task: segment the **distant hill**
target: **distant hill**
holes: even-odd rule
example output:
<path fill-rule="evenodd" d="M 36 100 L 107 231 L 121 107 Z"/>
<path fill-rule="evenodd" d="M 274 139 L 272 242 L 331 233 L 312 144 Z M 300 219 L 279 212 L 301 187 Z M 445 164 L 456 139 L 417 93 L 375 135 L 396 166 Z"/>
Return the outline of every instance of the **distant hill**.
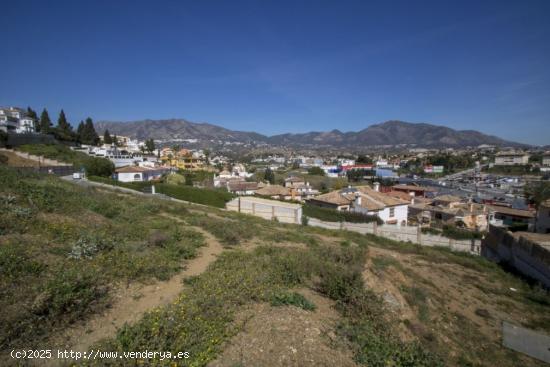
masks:
<path fill-rule="evenodd" d="M 472 130 L 455 130 L 447 127 L 424 123 L 412 123 L 400 121 L 390 121 L 370 126 L 357 132 L 342 132 L 338 130 L 334 130 L 327 132 L 312 132 L 297 134 L 286 133 L 269 137 L 255 132 L 246 132 L 230 130 L 216 125 L 205 123 L 196 123 L 181 119 L 170 119 L 168 120 L 146 120 L 127 122 L 121 122 L 101 121 L 96 123 L 96 128 L 101 135 L 106 128 L 113 134 L 132 137 L 142 140 L 150 138 L 167 142 L 185 139 L 196 139 L 200 141 L 240 142 L 245 143 L 263 143 L 280 146 L 294 146 L 348 148 L 357 148 L 388 145 L 389 146 L 406 145 L 424 147 L 455 147 L 476 146 L 484 144 L 500 146 L 508 146 L 519 147 L 527 145 L 509 141 Z"/>

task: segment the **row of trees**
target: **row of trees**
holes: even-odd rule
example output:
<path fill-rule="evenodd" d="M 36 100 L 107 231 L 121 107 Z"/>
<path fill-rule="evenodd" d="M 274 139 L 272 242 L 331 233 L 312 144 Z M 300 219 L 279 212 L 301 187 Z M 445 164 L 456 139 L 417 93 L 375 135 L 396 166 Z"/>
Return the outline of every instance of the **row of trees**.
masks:
<path fill-rule="evenodd" d="M 98 135 L 94 127 L 92 119 L 89 116 L 84 122 L 82 120 L 75 131 L 67 119 L 63 109 L 61 110 L 57 121 L 57 125 L 54 126 L 50 118 L 48 111 L 44 108 L 39 118 L 35 110 L 29 107 L 27 109 L 27 115 L 36 121 L 36 130 L 41 133 L 46 134 L 53 134 L 58 140 L 82 143 L 84 144 L 97 145 L 100 140 Z"/>

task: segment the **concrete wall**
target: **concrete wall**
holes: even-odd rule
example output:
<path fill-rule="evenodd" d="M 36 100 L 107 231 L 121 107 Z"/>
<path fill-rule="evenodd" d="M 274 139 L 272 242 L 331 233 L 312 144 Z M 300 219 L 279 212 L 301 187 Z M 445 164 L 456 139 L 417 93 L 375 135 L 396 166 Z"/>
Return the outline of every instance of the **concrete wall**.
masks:
<path fill-rule="evenodd" d="M 245 197 L 234 199 L 226 204 L 227 210 L 236 211 L 241 213 L 254 215 L 269 220 L 275 219 L 280 222 L 287 223 L 301 224 L 302 209 L 298 204 L 291 207 L 288 204 L 272 200 L 265 200 L 261 201 L 255 200 L 249 200 Z"/>
<path fill-rule="evenodd" d="M 394 240 L 419 244 L 423 246 L 440 246 L 449 248 L 456 251 L 468 252 L 474 254 L 480 254 L 481 240 L 455 240 L 442 236 L 427 234 L 423 234 L 418 226 L 407 226 L 371 223 L 331 222 L 324 221 L 314 218 L 308 218 L 308 225 L 333 230 L 347 230 L 357 232 L 363 234 L 372 234 Z M 279 222 L 301 224 L 302 212 L 302 208 L 298 205 L 269 200 L 258 201 L 253 198 L 242 197 L 234 199 L 226 204 L 227 210 L 235 211 L 260 217 L 269 220 L 276 218 Z"/>
<path fill-rule="evenodd" d="M 494 226 L 490 226 L 489 233 L 482 243 L 481 255 L 491 260 L 497 262 L 505 262 L 523 274 L 539 281 L 547 287 L 550 287 L 550 251 L 546 248 L 522 236 L 516 237 L 510 232 L 503 228 Z"/>
<path fill-rule="evenodd" d="M 439 246 L 448 248 L 457 251 L 466 252 L 474 254 L 480 254 L 481 248 L 481 241 L 472 239 L 470 240 L 456 240 L 441 235 L 425 234 L 421 232 L 420 228 L 416 226 L 385 225 L 378 225 L 375 223 L 360 223 L 338 222 L 329 222 L 323 221 L 313 218 L 309 218 L 308 225 L 327 229 L 340 230 L 348 230 L 364 234 L 374 234 L 386 238 L 398 241 L 408 242 L 430 247 Z"/>

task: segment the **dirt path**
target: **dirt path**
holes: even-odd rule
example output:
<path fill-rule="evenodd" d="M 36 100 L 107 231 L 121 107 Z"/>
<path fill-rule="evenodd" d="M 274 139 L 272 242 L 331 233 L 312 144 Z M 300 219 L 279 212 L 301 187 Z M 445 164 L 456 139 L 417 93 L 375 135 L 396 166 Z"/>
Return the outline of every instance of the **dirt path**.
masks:
<path fill-rule="evenodd" d="M 83 323 L 66 330 L 59 343 L 60 347 L 77 351 L 86 351 L 95 343 L 104 338 L 114 336 L 118 329 L 126 323 L 131 323 L 139 320 L 148 311 L 171 302 L 181 293 L 184 288 L 182 281 L 188 277 L 198 275 L 205 271 L 209 265 L 215 261 L 218 255 L 222 253 L 223 247 L 212 235 L 200 228 L 191 227 L 204 235 L 206 246 L 201 247 L 196 258 L 185 263 L 185 269 L 171 278 L 167 281 L 158 281 L 152 284 L 144 285 L 131 285 L 126 288 L 117 289 L 114 293 L 114 300 L 111 308 L 107 309 L 103 314 L 97 315 Z"/>

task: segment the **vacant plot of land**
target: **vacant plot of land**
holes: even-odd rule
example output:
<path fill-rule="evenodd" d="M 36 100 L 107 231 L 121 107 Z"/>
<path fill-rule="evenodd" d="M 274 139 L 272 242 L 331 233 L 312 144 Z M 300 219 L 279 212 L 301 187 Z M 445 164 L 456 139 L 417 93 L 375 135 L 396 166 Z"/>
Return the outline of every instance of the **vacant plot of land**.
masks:
<path fill-rule="evenodd" d="M 110 351 L 152 350 L 189 353 L 188 360 L 148 360 L 84 361 L 87 365 L 276 366 L 496 366 L 542 366 L 541 362 L 501 347 L 500 323 L 505 321 L 550 333 L 550 299 L 546 290 L 530 285 L 481 258 L 434 248 L 424 248 L 356 233 L 284 224 L 212 208 L 194 207 L 78 187 L 51 177 L 18 173 L 0 166 L 0 308 L 2 353 L 11 348 L 41 346 L 56 341 L 66 345 Z"/>

